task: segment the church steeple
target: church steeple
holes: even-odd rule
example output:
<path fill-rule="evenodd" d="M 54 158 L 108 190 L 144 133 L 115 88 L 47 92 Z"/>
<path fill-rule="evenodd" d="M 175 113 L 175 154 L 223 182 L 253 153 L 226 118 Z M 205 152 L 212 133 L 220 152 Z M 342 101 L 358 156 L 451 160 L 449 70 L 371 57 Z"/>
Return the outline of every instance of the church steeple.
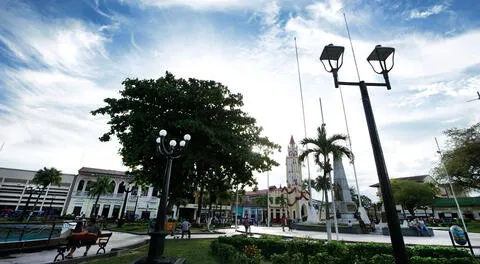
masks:
<path fill-rule="evenodd" d="M 287 186 L 301 186 L 302 184 L 302 179 L 301 166 L 298 157 L 298 148 L 294 140 L 293 136 L 292 134 L 288 147 L 288 153 L 286 158 L 287 180 Z"/>
<path fill-rule="evenodd" d="M 293 136 L 292 134 L 289 145 L 288 146 L 288 156 L 293 157 L 298 157 L 298 148 L 294 140 Z"/>
<path fill-rule="evenodd" d="M 292 134 L 291 137 L 289 145 L 295 145 L 295 142 Z"/>

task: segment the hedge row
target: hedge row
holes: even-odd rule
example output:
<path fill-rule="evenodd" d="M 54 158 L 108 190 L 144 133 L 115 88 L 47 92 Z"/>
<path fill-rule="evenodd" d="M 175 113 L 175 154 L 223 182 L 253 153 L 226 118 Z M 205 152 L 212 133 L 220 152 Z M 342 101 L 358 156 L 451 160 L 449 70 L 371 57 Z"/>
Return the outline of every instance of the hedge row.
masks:
<path fill-rule="evenodd" d="M 288 240 L 284 240 L 280 237 L 272 237 L 252 238 L 239 235 L 231 237 L 220 237 L 211 244 L 213 253 L 219 256 L 223 263 L 257 263 L 258 259 L 254 262 L 243 253 L 245 248 L 252 245 L 261 252 L 262 257 L 271 260 L 273 264 L 288 263 L 302 263 L 306 264 L 327 263 L 355 263 L 360 264 L 381 263 L 390 264 L 394 262 L 391 244 L 367 243 L 344 244 L 335 242 L 329 243 L 319 240 L 298 239 Z M 465 250 L 450 247 L 430 246 L 415 246 L 406 248 L 409 256 L 411 264 L 447 264 L 480 263 Z M 226 258 L 231 258 L 236 260 L 231 260 Z"/>

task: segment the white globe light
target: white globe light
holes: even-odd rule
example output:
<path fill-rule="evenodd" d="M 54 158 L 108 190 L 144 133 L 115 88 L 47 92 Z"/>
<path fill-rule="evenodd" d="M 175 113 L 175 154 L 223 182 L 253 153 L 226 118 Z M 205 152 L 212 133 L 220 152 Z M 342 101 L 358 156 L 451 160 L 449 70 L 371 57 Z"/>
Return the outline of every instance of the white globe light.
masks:
<path fill-rule="evenodd" d="M 185 136 L 184 134 L 184 139 L 185 141 L 189 141 L 191 138 L 192 137 L 188 134 L 186 134 Z"/>
<path fill-rule="evenodd" d="M 180 141 L 179 145 L 181 146 L 179 147 L 184 147 L 186 143 L 183 139 L 182 141 Z"/>
<path fill-rule="evenodd" d="M 158 144 L 161 143 L 161 139 L 162 138 L 158 137 L 157 136 L 156 141 Z"/>
<path fill-rule="evenodd" d="M 165 137 L 167 135 L 167 131 L 163 129 L 159 132 L 160 137 Z"/>
<path fill-rule="evenodd" d="M 169 144 L 171 147 L 175 147 L 177 144 L 177 142 L 175 140 L 171 140 L 169 143 Z"/>

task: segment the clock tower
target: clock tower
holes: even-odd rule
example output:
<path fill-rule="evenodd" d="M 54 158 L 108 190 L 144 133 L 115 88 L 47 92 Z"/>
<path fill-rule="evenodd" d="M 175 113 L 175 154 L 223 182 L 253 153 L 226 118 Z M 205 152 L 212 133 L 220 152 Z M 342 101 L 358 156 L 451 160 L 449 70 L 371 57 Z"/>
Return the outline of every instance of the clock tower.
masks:
<path fill-rule="evenodd" d="M 288 148 L 288 153 L 286 159 L 287 181 L 287 186 L 297 186 L 301 187 L 302 183 L 302 180 L 301 165 L 299 161 L 298 153 L 298 149 L 297 145 L 296 145 L 292 134 Z"/>

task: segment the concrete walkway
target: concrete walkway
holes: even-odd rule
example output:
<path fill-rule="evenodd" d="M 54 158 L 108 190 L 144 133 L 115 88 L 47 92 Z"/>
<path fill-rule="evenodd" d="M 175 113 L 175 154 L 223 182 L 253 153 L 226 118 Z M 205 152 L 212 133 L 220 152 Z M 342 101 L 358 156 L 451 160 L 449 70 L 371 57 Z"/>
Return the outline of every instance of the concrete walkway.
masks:
<path fill-rule="evenodd" d="M 25 253 L 13 254 L 7 257 L 0 258 L 0 264 L 26 264 L 51 263 L 58 252 L 53 249 L 32 253 Z M 251 226 L 251 232 L 254 234 L 268 234 L 288 237 L 292 237 L 316 239 L 327 240 L 327 232 L 293 230 L 283 232 L 281 227 L 273 227 Z M 113 234 L 106 249 L 107 253 L 113 248 L 121 248 L 144 242 L 149 239 L 149 235 L 139 235 L 127 233 L 116 232 L 112 232 Z M 435 236 L 431 237 L 404 237 L 404 240 L 407 245 L 436 245 L 451 246 L 451 243 L 448 231 L 434 230 Z M 338 241 L 351 242 L 367 242 L 390 243 L 390 236 L 367 234 L 344 234 L 340 233 L 338 237 Z M 191 239 L 212 239 L 221 236 L 230 236 L 238 234 L 244 231 L 243 226 L 239 226 L 237 230 L 233 228 L 215 230 L 222 233 L 206 233 L 198 234 L 192 233 Z M 476 255 L 480 255 L 480 233 L 471 233 L 469 235 L 473 247 L 479 247 L 474 249 Z M 82 257 L 86 248 L 80 248 L 74 254 L 75 257 Z M 95 255 L 99 246 L 92 246 L 88 255 Z M 332 232 L 332 240 L 337 240 L 336 234 Z M 167 239 L 175 239 L 171 236 L 167 236 Z"/>
<path fill-rule="evenodd" d="M 306 238 L 327 240 L 327 232 L 295 230 L 289 231 L 287 227 L 285 228 L 286 232 L 283 232 L 281 227 L 273 227 L 251 226 L 251 232 L 254 234 L 267 234 L 291 237 Z M 404 237 L 405 244 L 410 245 L 433 245 L 452 246 L 448 231 L 440 230 L 434 230 L 434 237 Z M 332 232 L 332 240 L 335 240 L 347 242 L 368 242 L 391 243 L 390 237 L 379 234 L 347 234 L 339 233 L 337 238 L 336 234 Z M 469 233 L 469 237 L 476 256 L 480 254 L 480 233 Z M 224 232 L 228 235 L 232 235 L 236 231 L 233 229 L 225 229 L 216 231 Z M 244 232 L 244 226 L 239 226 L 236 232 Z"/>
<path fill-rule="evenodd" d="M 39 252 L 27 253 L 23 253 L 13 254 L 6 257 L 0 258 L 0 264 L 30 264 L 49 263 L 53 262 L 54 259 L 57 254 L 57 249 L 52 249 L 50 250 L 46 250 Z M 112 236 L 106 248 L 106 252 L 110 252 L 111 248 L 119 248 L 128 246 L 143 242 L 150 238 L 148 235 L 137 235 L 133 234 L 116 232 L 112 232 Z M 77 249 L 74 253 L 74 257 L 78 257 L 82 256 L 85 251 L 85 247 Z M 98 246 L 92 246 L 89 251 L 87 255 L 95 255 L 98 248 Z"/>

